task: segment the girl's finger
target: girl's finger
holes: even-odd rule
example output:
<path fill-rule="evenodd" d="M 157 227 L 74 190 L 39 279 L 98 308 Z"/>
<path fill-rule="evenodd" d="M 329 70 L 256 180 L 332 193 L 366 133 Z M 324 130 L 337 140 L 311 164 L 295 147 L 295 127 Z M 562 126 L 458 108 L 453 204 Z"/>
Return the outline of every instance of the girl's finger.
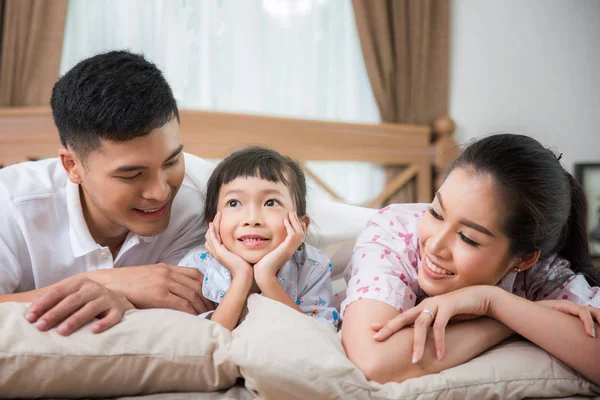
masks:
<path fill-rule="evenodd" d="M 427 313 L 422 311 L 416 320 L 414 324 L 413 354 L 412 359 L 412 364 L 419 362 L 422 358 L 424 353 L 427 336 L 429 328 L 433 322 L 433 318 Z M 434 314 L 435 316 L 435 311 L 432 311 Z"/>
<path fill-rule="evenodd" d="M 301 223 L 298 217 L 296 212 L 290 212 L 290 214 L 289 219 L 294 230 L 294 231 L 299 234 L 304 232 L 303 231 Z"/>
<path fill-rule="evenodd" d="M 295 233 L 293 228 L 292 228 L 291 224 L 288 219 L 284 219 L 284 221 L 283 222 L 286 229 L 287 234 L 286 239 L 287 240 L 291 239 Z"/>
<path fill-rule="evenodd" d="M 217 214 L 216 214 L 213 226 L 216 239 L 220 244 L 221 242 L 220 232 L 221 212 L 217 212 Z"/>

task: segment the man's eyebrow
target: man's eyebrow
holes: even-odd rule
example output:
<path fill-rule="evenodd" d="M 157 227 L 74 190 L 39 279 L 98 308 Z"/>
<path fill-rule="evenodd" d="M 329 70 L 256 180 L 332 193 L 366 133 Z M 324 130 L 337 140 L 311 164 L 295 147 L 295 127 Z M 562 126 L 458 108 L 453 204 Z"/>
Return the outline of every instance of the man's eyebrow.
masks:
<path fill-rule="evenodd" d="M 129 172 L 147 169 L 147 166 L 139 165 L 125 165 L 127 166 L 122 166 L 117 168 L 114 172 L 120 173 Z M 182 151 L 184 146 L 182 144 L 166 158 L 164 162 L 166 163 L 167 162 L 179 155 Z"/>

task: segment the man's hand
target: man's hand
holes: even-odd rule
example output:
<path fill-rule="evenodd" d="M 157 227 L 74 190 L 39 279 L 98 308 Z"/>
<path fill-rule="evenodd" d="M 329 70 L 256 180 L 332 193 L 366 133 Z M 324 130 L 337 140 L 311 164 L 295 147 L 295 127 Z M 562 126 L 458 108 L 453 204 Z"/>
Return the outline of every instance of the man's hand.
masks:
<path fill-rule="evenodd" d="M 172 266 L 165 264 L 154 265 L 129 267 L 93 271 L 85 274 L 90 278 L 104 285 L 109 289 L 125 295 L 130 302 L 137 308 L 141 309 L 154 308 L 167 308 L 182 311 L 194 315 L 200 314 L 214 308 L 212 304 L 202 296 L 202 283 L 204 275 L 194 268 Z"/>
<path fill-rule="evenodd" d="M 62 335 L 66 336 L 78 329 L 85 324 L 95 318 L 100 319 L 91 325 L 92 333 L 100 333 L 117 324 L 122 318 L 126 310 L 134 308 L 126 297 L 109 289 L 102 285 L 81 275 L 62 280 L 52 288 L 35 299 L 32 303 L 25 316 L 28 321 L 35 324 L 40 331 L 46 331 L 58 325 L 57 332 Z"/>

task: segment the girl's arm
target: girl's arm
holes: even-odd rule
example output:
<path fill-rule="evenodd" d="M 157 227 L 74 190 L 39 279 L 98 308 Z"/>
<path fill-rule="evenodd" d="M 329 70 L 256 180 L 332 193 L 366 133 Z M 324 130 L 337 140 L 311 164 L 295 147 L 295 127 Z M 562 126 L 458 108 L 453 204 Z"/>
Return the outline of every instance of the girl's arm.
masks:
<path fill-rule="evenodd" d="M 361 369 L 368 379 L 382 383 L 394 381 L 401 382 L 407 379 L 441 371 L 464 363 L 511 336 L 513 332 L 501 323 L 489 318 L 483 318 L 451 324 L 446 329 L 446 353 L 441 360 L 436 359 L 433 340 L 427 340 L 423 357 L 418 363 L 412 364 L 413 328 L 405 328 L 397 332 L 385 341 L 375 341 L 373 337 L 375 331 L 371 328 L 372 323 L 388 321 L 400 314 L 395 308 L 381 301 L 369 299 L 353 301 L 345 310 L 342 331 L 342 342 L 350 360 Z"/>
<path fill-rule="evenodd" d="M 240 273 L 233 278 L 232 283 L 226 294 L 219 305 L 211 316 L 211 320 L 216 322 L 231 331 L 236 327 L 240 318 L 241 314 L 244 309 L 253 281 L 253 275 L 251 270 L 249 270 L 245 273 Z"/>
<path fill-rule="evenodd" d="M 290 297 L 280 284 L 276 276 L 267 276 L 261 280 L 261 283 L 257 282 L 264 296 L 277 301 L 290 307 L 300 312 L 303 312 Z"/>

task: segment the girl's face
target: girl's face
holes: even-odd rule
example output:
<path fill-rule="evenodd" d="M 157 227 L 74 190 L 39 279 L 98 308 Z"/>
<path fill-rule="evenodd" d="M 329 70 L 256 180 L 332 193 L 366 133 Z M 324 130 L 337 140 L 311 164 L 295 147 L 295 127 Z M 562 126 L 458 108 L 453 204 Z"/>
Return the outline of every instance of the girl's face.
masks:
<path fill-rule="evenodd" d="M 505 214 L 492 178 L 488 175 L 477 174 L 462 168 L 456 168 L 449 175 L 437 193 L 430 208 L 421 221 L 418 230 L 421 258 L 421 266 L 418 273 L 418 281 L 421 288 L 429 295 L 434 296 L 472 285 L 496 285 L 520 261 L 509 255 L 510 239 L 500 230 Z"/>
<path fill-rule="evenodd" d="M 255 264 L 267 254 L 279 246 L 286 239 L 287 233 L 283 220 L 288 218 L 289 212 L 294 211 L 294 203 L 289 189 L 281 182 L 276 183 L 256 177 L 239 177 L 220 187 L 217 211 L 222 213 L 220 228 L 220 234 L 223 245 L 230 251 L 244 259 L 248 263 Z"/>

